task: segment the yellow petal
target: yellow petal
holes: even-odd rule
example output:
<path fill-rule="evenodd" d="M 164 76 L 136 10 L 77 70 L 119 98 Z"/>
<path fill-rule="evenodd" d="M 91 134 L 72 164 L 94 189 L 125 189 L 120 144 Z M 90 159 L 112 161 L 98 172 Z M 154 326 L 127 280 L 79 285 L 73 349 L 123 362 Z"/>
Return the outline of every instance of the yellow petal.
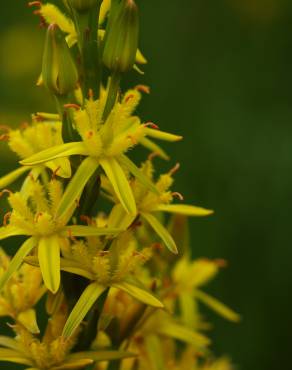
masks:
<path fill-rule="evenodd" d="M 113 187 L 117 196 L 127 212 L 134 215 L 137 213 L 136 205 L 134 197 L 131 188 L 124 172 L 119 164 L 116 159 L 112 158 L 109 158 L 100 160 L 100 163 Z"/>
<path fill-rule="evenodd" d="M 180 204 L 169 204 L 165 205 L 160 205 L 155 209 L 158 211 L 173 213 L 189 216 L 197 216 L 201 217 L 210 215 L 214 213 L 214 211 L 213 210 L 209 210 L 204 208 L 190 205 Z"/>
<path fill-rule="evenodd" d="M 38 256 L 40 267 L 45 285 L 52 293 L 56 293 L 58 291 L 60 284 L 60 248 L 59 237 L 53 234 L 52 236 L 40 238 L 38 246 Z"/>
<path fill-rule="evenodd" d="M 36 317 L 36 313 L 34 309 L 28 309 L 28 310 L 21 312 L 17 317 L 17 321 L 21 323 L 28 331 L 34 334 L 38 334 L 40 332 L 38 326 Z"/>
<path fill-rule="evenodd" d="M 161 131 L 157 129 L 152 129 L 148 127 L 145 128 L 145 133 L 146 135 L 154 138 L 157 139 L 165 141 L 174 142 L 182 140 L 183 138 L 182 136 L 176 135 L 162 131 Z"/>
<path fill-rule="evenodd" d="M 2 189 L 6 187 L 18 179 L 19 177 L 30 169 L 29 167 L 25 167 L 23 166 L 7 174 L 0 178 L 0 189 Z"/>

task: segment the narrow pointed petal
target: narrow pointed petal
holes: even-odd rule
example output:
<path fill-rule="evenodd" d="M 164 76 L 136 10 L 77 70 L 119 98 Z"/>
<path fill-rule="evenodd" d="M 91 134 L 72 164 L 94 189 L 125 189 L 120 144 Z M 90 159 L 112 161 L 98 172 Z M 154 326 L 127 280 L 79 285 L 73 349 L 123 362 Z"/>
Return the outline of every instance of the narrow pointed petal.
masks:
<path fill-rule="evenodd" d="M 78 359 L 88 358 L 93 360 L 97 362 L 102 361 L 108 361 L 121 359 L 126 358 L 135 357 L 136 355 L 130 352 L 122 351 L 106 350 L 102 350 L 100 351 L 90 351 L 78 352 L 71 354 L 67 357 L 69 360 Z"/>
<path fill-rule="evenodd" d="M 11 349 L 1 348 L 0 349 L 0 361 L 8 362 L 12 362 L 25 365 L 31 366 L 33 365 L 31 361 L 23 355 L 17 351 Z"/>
<path fill-rule="evenodd" d="M 6 239 L 6 238 L 14 236 L 22 235 L 26 235 L 26 232 L 19 228 L 12 226 L 9 225 L 7 226 L 0 227 L 0 240 Z"/>
<path fill-rule="evenodd" d="M 0 346 L 4 346 L 4 347 L 18 351 L 19 351 L 19 347 L 20 347 L 18 342 L 14 339 L 9 337 L 4 336 L 0 336 Z"/>
<path fill-rule="evenodd" d="M 143 185 L 153 192 L 157 194 L 159 194 L 159 193 L 156 187 L 150 179 L 125 155 L 123 155 L 119 158 L 119 162 L 127 168 L 133 176 L 137 178 L 141 183 Z"/>
<path fill-rule="evenodd" d="M 124 172 L 119 164 L 116 159 L 112 158 L 108 158 L 100 160 L 100 163 L 113 187 L 118 198 L 125 209 L 129 214 L 136 214 L 137 212 L 135 200 L 130 186 L 128 181 Z"/>
<path fill-rule="evenodd" d="M 156 129 L 152 129 L 148 127 L 145 128 L 145 133 L 146 135 L 154 138 L 157 139 L 165 141 L 174 142 L 182 140 L 183 138 L 182 136 L 176 135 L 162 131 Z"/>
<path fill-rule="evenodd" d="M 83 320 L 88 312 L 102 293 L 107 288 L 96 283 L 92 283 L 86 288 L 82 294 L 71 312 L 69 317 L 64 327 L 62 335 L 66 338 L 70 337 L 74 332 L 79 325 Z"/>
<path fill-rule="evenodd" d="M 0 291 L 2 290 L 4 286 L 11 277 L 15 271 L 19 268 L 22 263 L 24 259 L 37 244 L 37 240 L 34 238 L 28 238 L 30 239 L 26 240 L 18 250 L 15 255 L 12 259 L 8 267 L 8 268 L 1 277 L 0 282 Z"/>
<path fill-rule="evenodd" d="M 88 152 L 82 142 L 72 142 L 70 143 L 62 144 L 42 151 L 31 156 L 19 162 L 23 165 L 28 166 L 32 166 L 40 164 L 54 160 L 58 158 L 67 157 L 73 155 L 87 155 Z"/>
<path fill-rule="evenodd" d="M 66 271 L 70 273 L 82 276 L 90 280 L 94 280 L 95 276 L 89 271 L 88 270 L 84 270 L 78 263 L 78 262 L 73 261 L 62 258 L 61 259 L 61 269 L 62 271 Z"/>
<path fill-rule="evenodd" d="M 69 234 L 73 236 L 81 237 L 94 236 L 114 236 L 118 234 L 124 230 L 117 228 L 100 228 L 92 226 L 77 225 L 73 225 L 71 226 L 67 226 L 65 229 L 67 233 L 66 237 Z"/>
<path fill-rule="evenodd" d="M 156 154 L 160 157 L 165 160 L 169 160 L 169 157 L 167 153 L 158 145 L 146 137 L 144 137 L 139 140 L 139 143 L 152 152 Z"/>
<path fill-rule="evenodd" d="M 187 216 L 199 217 L 208 216 L 214 213 L 214 211 L 213 210 L 209 210 L 204 208 L 190 205 L 180 204 L 168 204 L 166 205 L 162 205 L 158 206 L 156 210 L 159 211 L 173 213 L 179 214 Z"/>
<path fill-rule="evenodd" d="M 119 289 L 126 292 L 127 293 L 139 301 L 146 304 L 156 308 L 163 308 L 164 306 L 162 302 L 151 293 L 141 284 L 137 284 L 136 282 L 130 281 L 123 281 L 112 284 L 112 287 Z"/>
<path fill-rule="evenodd" d="M 116 204 L 112 209 L 108 219 L 108 226 L 111 228 L 118 228 L 121 230 L 126 230 L 134 221 L 136 217 L 135 215 L 131 215 L 127 213 L 123 206 L 120 204 Z"/>
<path fill-rule="evenodd" d="M 178 324 L 169 322 L 170 321 L 166 321 L 166 322 L 162 324 L 158 328 L 158 332 L 163 335 L 188 343 L 195 346 L 196 347 L 200 348 L 204 348 L 210 344 L 210 340 L 207 337 L 200 333 L 194 331 L 188 328 Z"/>
<path fill-rule="evenodd" d="M 153 229 L 162 240 L 170 251 L 175 254 L 178 254 L 178 252 L 176 244 L 174 240 L 166 228 L 160 223 L 156 217 L 149 213 L 142 213 L 141 215 L 146 221 Z"/>
<path fill-rule="evenodd" d="M 94 361 L 90 359 L 84 358 L 82 359 L 78 359 L 70 361 L 67 361 L 60 365 L 59 366 L 51 367 L 50 370 L 75 370 L 80 368 L 84 368 L 86 366 L 91 365 Z"/>
<path fill-rule="evenodd" d="M 88 157 L 80 164 L 75 174 L 67 186 L 56 212 L 56 217 L 63 219 L 64 222 L 68 221 L 74 211 L 74 203 L 77 207 L 77 203 L 82 192 L 86 184 L 90 178 L 96 170 L 98 166 L 98 162 L 94 158 Z"/>
<path fill-rule="evenodd" d="M 60 249 L 59 238 L 54 235 L 47 237 L 43 237 L 39 240 L 38 249 L 38 256 L 40 267 L 45 285 L 52 293 L 56 293 L 59 288 L 60 282 Z"/>
<path fill-rule="evenodd" d="M 19 168 L 7 174 L 0 178 L 0 189 L 1 189 L 5 188 L 18 179 L 21 175 L 30 170 L 30 169 L 31 168 L 22 166 L 22 167 Z"/>
<path fill-rule="evenodd" d="M 240 315 L 239 315 L 231 309 L 213 297 L 212 297 L 205 293 L 199 290 L 196 290 L 195 295 L 195 297 L 199 299 L 202 302 L 221 316 L 226 319 L 233 322 L 239 322 L 240 320 Z"/>
<path fill-rule="evenodd" d="M 17 317 L 17 321 L 21 323 L 30 333 L 36 334 L 40 333 L 40 331 L 37 323 L 36 312 L 34 309 L 28 309 L 28 310 L 21 312 Z"/>

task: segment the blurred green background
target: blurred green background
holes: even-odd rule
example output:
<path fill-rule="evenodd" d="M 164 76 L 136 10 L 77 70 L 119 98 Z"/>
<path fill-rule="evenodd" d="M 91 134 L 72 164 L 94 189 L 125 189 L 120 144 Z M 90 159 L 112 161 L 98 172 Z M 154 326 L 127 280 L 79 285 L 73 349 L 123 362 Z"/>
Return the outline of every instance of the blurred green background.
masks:
<path fill-rule="evenodd" d="M 159 0 L 137 0 L 141 9 L 141 48 L 151 63 L 145 68 L 145 77 L 129 75 L 129 80 L 150 85 L 153 92 L 142 103 L 141 114 L 144 119 L 156 122 L 161 128 L 184 135 L 184 141 L 172 147 L 172 163 L 181 162 L 183 166 L 177 175 L 176 190 L 184 193 L 186 201 L 216 209 L 215 217 L 191 221 L 194 256 L 223 257 L 230 263 L 208 290 L 242 314 L 243 320 L 238 326 L 211 315 L 214 325 L 213 341 L 216 354 L 230 354 L 240 370 L 277 370 L 288 366 L 290 355 L 292 320 L 290 312 L 292 300 L 291 233 L 292 183 L 292 72 L 292 0 Z M 15 125 L 28 120 L 31 112 L 49 110 L 52 102 L 45 92 L 35 87 L 41 62 L 43 32 L 37 28 L 38 21 L 24 0 L 6 2 L 1 8 L 0 23 L 0 123 Z M 14 163 L 4 156 L 4 145 L 1 145 L 1 173 L 5 173 Z"/>

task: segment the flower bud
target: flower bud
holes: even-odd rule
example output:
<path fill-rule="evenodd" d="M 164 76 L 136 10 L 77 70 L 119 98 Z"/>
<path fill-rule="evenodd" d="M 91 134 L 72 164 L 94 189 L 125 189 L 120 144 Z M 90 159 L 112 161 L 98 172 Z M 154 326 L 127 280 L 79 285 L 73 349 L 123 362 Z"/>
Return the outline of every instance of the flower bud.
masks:
<path fill-rule="evenodd" d="M 94 5 L 98 3 L 99 0 L 67 0 L 68 4 L 70 5 L 76 10 L 80 12 L 85 12 L 90 10 Z"/>
<path fill-rule="evenodd" d="M 47 31 L 45 45 L 43 58 L 42 75 L 44 85 L 52 92 L 57 95 L 65 95 L 74 90 L 78 81 L 78 72 L 69 48 L 62 33 L 56 24 L 50 24 Z"/>
<path fill-rule="evenodd" d="M 125 72 L 131 69 L 134 66 L 138 43 L 139 23 L 138 10 L 134 0 L 121 0 L 108 24 L 105 37 L 105 42 L 103 56 L 103 62 L 111 71 Z"/>

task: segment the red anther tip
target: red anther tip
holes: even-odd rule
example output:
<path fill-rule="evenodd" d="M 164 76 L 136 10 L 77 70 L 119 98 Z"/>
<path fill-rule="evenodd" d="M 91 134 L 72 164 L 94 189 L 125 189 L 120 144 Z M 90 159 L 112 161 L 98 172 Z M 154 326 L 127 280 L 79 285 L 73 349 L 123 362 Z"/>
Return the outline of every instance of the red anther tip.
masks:
<path fill-rule="evenodd" d="M 40 1 L 32 1 L 27 3 L 28 7 L 38 6 L 39 8 L 42 4 L 42 2 Z"/>
<path fill-rule="evenodd" d="M 180 167 L 180 165 L 178 162 L 169 172 L 170 175 L 172 175 L 178 171 Z"/>
<path fill-rule="evenodd" d="M 58 172 L 61 168 L 61 166 L 59 166 L 53 171 L 51 179 L 54 180 L 55 180 L 56 177 Z"/>
<path fill-rule="evenodd" d="M 87 134 L 87 138 L 90 139 L 94 134 L 92 130 L 90 131 L 88 131 Z"/>
<path fill-rule="evenodd" d="M 224 268 L 228 266 L 228 262 L 226 260 L 222 259 L 216 259 L 214 262 L 216 263 L 218 267 Z"/>
<path fill-rule="evenodd" d="M 70 229 L 68 229 L 68 235 L 69 239 L 70 239 L 74 242 L 78 241 L 77 240 L 72 234 L 72 230 Z"/>
<path fill-rule="evenodd" d="M 152 122 L 148 122 L 144 124 L 144 127 L 150 127 L 154 129 L 159 129 L 159 126 L 157 125 Z"/>
<path fill-rule="evenodd" d="M 7 193 L 9 196 L 14 193 L 8 189 L 5 189 L 0 192 L 0 198 L 3 194 Z"/>
<path fill-rule="evenodd" d="M 141 85 L 136 85 L 134 89 L 138 91 L 143 92 L 147 94 L 150 94 L 150 88 L 149 86 L 140 84 Z"/>
<path fill-rule="evenodd" d="M 12 212 L 8 212 L 4 215 L 3 220 L 3 225 L 6 226 L 7 226 L 8 220 L 10 219 Z"/>
<path fill-rule="evenodd" d="M 9 135 L 7 134 L 3 134 L 1 135 L 0 136 L 0 141 L 8 141 L 9 139 Z"/>
<path fill-rule="evenodd" d="M 156 157 L 160 156 L 159 155 L 157 152 L 153 152 L 148 155 L 148 160 L 151 161 Z"/>
<path fill-rule="evenodd" d="M 184 200 L 184 198 L 182 194 L 178 192 L 174 192 L 173 191 L 172 196 L 177 198 L 178 199 L 182 201 Z"/>
<path fill-rule="evenodd" d="M 131 93 L 130 95 L 126 97 L 125 101 L 126 103 L 134 97 L 133 93 L 132 95 Z"/>
<path fill-rule="evenodd" d="M 92 89 L 90 88 L 88 92 L 88 95 L 89 99 L 93 99 L 94 95 L 94 93 Z"/>
<path fill-rule="evenodd" d="M 7 125 L 0 125 L 0 130 L 8 132 L 10 132 L 11 128 Z"/>
<path fill-rule="evenodd" d="M 136 139 L 131 135 L 129 135 L 126 137 L 130 140 L 132 140 L 130 141 L 134 144 L 132 145 L 136 145 L 138 143 Z"/>
<path fill-rule="evenodd" d="M 86 225 L 91 225 L 93 224 L 92 219 L 88 216 L 84 215 L 80 215 L 80 220 L 85 222 L 88 224 Z"/>
<path fill-rule="evenodd" d="M 70 104 L 66 104 L 65 103 L 64 108 L 69 109 L 67 108 L 72 108 L 76 110 L 80 110 L 81 109 L 80 105 L 72 103 L 68 103 Z"/>

